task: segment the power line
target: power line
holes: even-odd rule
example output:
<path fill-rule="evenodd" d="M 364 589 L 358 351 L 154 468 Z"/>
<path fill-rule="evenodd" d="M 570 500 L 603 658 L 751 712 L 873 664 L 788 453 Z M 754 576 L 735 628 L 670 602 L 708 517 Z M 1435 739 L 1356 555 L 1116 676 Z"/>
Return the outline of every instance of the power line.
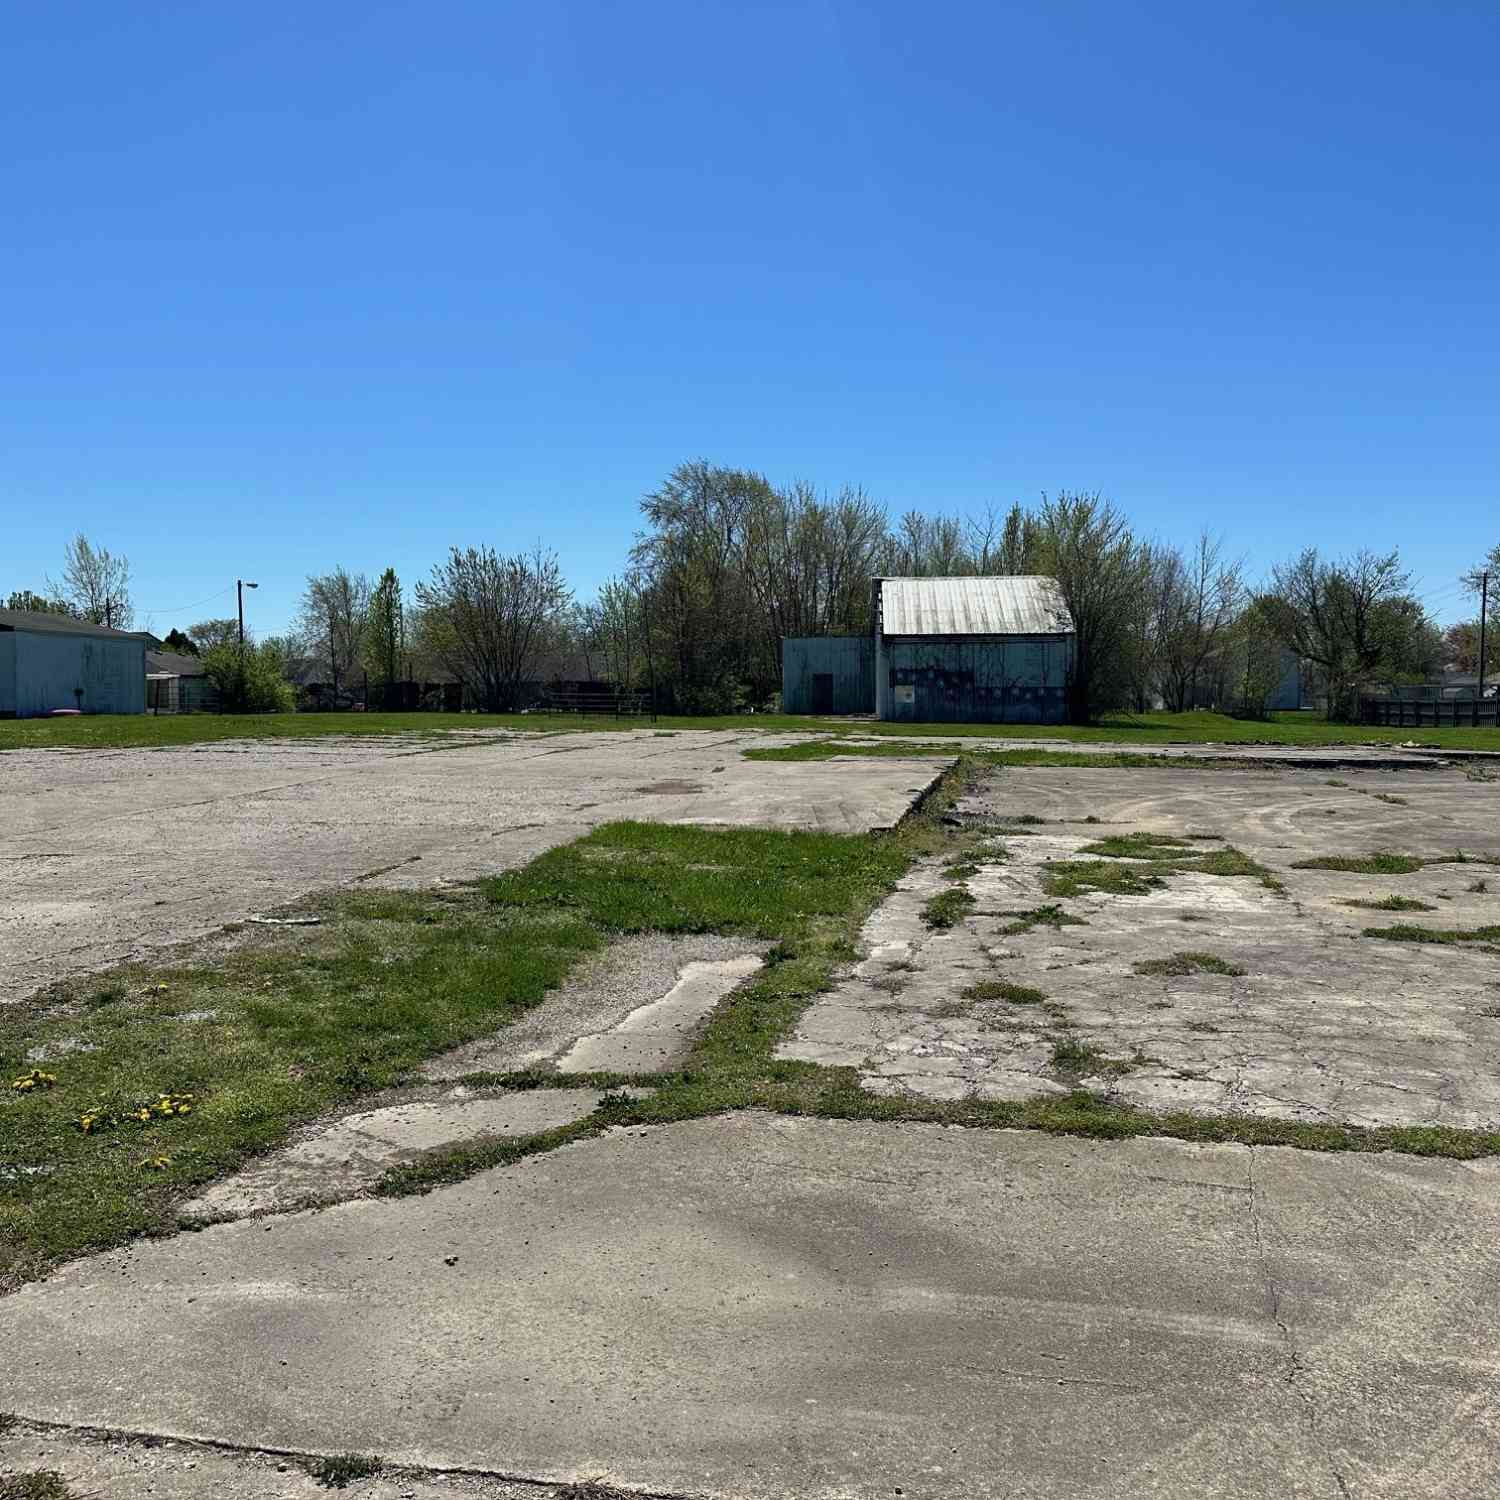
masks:
<path fill-rule="evenodd" d="M 222 597 L 234 589 L 234 585 L 230 585 L 214 594 L 194 602 L 171 607 L 140 607 L 142 613 L 149 614 L 177 614 L 215 600 Z"/>

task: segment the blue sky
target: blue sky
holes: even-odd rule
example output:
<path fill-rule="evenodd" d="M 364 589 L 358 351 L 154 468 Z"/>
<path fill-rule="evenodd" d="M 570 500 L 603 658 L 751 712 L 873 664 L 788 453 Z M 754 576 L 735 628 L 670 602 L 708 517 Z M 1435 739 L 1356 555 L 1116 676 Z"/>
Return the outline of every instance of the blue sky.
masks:
<path fill-rule="evenodd" d="M 1148 532 L 1186 539 L 1207 523 L 1258 569 L 1300 548 L 1400 547 L 1434 613 L 1450 619 L 1465 606 L 1454 577 L 1500 537 L 1500 185 L 1494 105 L 1500 69 L 1500 8 L 1487 4 L 976 4 L 540 3 L 55 3 L 8 7 L 0 63 L 0 592 L 41 583 L 74 529 L 131 557 L 137 602 L 162 629 L 232 606 L 235 575 L 259 579 L 252 619 L 266 633 L 289 619 L 305 574 L 336 565 L 421 576 L 451 543 L 554 544 L 580 594 L 618 567 L 637 523 L 636 502 L 680 460 L 699 456 L 829 486 L 859 482 L 894 510 L 980 507 L 1068 487 L 1105 491 Z"/>

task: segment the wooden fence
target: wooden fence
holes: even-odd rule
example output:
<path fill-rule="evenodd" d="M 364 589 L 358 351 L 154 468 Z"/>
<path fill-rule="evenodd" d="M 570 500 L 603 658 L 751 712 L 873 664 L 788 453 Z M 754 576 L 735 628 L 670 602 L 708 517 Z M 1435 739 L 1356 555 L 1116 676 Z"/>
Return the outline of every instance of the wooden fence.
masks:
<path fill-rule="evenodd" d="M 1500 728 L 1500 698 L 1479 699 L 1475 698 L 1425 699 L 1390 697 L 1360 697 L 1360 716 L 1362 724 L 1389 727 L 1432 728 L 1449 727 L 1473 727 Z"/>

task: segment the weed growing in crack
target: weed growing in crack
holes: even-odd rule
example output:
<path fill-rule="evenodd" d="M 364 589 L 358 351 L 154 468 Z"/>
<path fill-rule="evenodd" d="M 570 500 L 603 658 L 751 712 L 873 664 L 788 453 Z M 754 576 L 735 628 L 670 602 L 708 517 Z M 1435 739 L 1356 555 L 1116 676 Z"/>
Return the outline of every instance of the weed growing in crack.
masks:
<path fill-rule="evenodd" d="M 986 980 L 968 986 L 962 993 L 965 999 L 985 1001 L 1006 1001 L 1013 1004 L 1032 1005 L 1044 1004 L 1047 998 L 1043 992 L 1034 988 L 1002 981 Z"/>
<path fill-rule="evenodd" d="M 975 898 L 968 890 L 961 887 L 955 887 L 939 893 L 928 900 L 922 909 L 922 919 L 929 928 L 936 930 L 947 930 L 955 926 L 976 904 Z"/>
<path fill-rule="evenodd" d="M 1391 941 L 1436 945 L 1500 944 L 1500 925 L 1492 924 L 1470 929 L 1431 929 L 1409 924 L 1397 924 L 1384 928 L 1364 928 L 1363 936 Z"/>
<path fill-rule="evenodd" d="M 1029 931 L 1038 926 L 1046 926 L 1058 929 L 1065 926 L 1077 926 L 1088 925 L 1085 921 L 1066 912 L 1060 905 L 1048 904 L 1031 909 L 1007 911 L 1003 914 L 1014 919 L 999 930 L 1002 936 L 1016 936 Z"/>
<path fill-rule="evenodd" d="M 1378 900 L 1354 898 L 1345 899 L 1340 904 L 1362 909 L 1405 912 L 1422 911 L 1432 911 L 1437 908 L 1429 903 L 1413 898 L 1402 897 L 1394 893 Z"/>
<path fill-rule="evenodd" d="M 1248 972 L 1242 967 L 1211 953 L 1199 951 L 1182 951 L 1167 957 L 1137 962 L 1133 967 L 1135 974 L 1144 976 L 1183 977 L 1198 973 L 1205 973 L 1235 977 L 1242 977 Z"/>
<path fill-rule="evenodd" d="M 306 1465 L 307 1472 L 317 1482 L 327 1488 L 344 1489 L 353 1481 L 371 1477 L 381 1472 L 384 1466 L 383 1461 L 378 1456 L 348 1453 L 311 1459 Z"/>
<path fill-rule="evenodd" d="M 68 1485 L 63 1475 L 57 1470 L 39 1470 L 26 1473 L 0 1473 L 0 1500 L 87 1500 Z"/>

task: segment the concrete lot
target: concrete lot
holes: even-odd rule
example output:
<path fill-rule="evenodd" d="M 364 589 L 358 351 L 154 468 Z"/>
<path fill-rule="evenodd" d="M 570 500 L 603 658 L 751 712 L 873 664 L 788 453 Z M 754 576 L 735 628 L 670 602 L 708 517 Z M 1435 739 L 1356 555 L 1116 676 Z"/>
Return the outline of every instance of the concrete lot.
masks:
<path fill-rule="evenodd" d="M 1500 867 L 1444 862 L 1405 875 L 1375 876 L 1292 868 L 1299 859 L 1394 850 L 1435 858 L 1461 850 L 1500 857 L 1500 795 L 1456 772 L 1346 773 L 1340 787 L 1307 772 L 1035 770 L 1000 773 L 962 809 L 977 820 L 1031 815 L 1048 821 L 1002 843 L 1005 856 L 965 882 L 978 904 L 952 931 L 932 932 L 922 921 L 922 906 L 949 883 L 936 865 L 916 869 L 866 927 L 864 959 L 842 984 L 809 1011 L 783 1056 L 863 1067 L 868 1086 L 887 1093 L 1013 1099 L 1064 1092 L 1079 1079 L 1058 1073 L 1052 1049 L 1066 1034 L 1128 1067 L 1121 1077 L 1084 1073 L 1083 1085 L 1147 1108 L 1258 1114 L 1320 1122 L 1500 1128 L 1500 963 L 1481 947 L 1398 943 L 1362 936 L 1363 929 L 1397 924 L 1465 929 L 1500 923 Z M 1104 835 L 1137 831 L 1196 836 L 1188 853 L 1232 845 L 1270 869 L 1285 891 L 1269 891 L 1257 880 L 1182 873 L 1142 896 L 1090 893 L 1061 903 L 1082 925 L 1011 931 L 1015 913 L 1051 901 L 1043 887 L 1048 868 Z M 1135 968 L 1183 952 L 1206 952 L 1243 973 L 1152 976 Z M 963 998 L 966 989 L 989 980 L 1040 989 L 1048 1004 Z M 1348 906 L 1394 894 L 1426 902 L 1430 911 L 1392 913 Z"/>
<path fill-rule="evenodd" d="M 228 922 L 296 900 L 308 891 L 362 879 L 424 887 L 510 867 L 611 819 L 723 823 L 854 832 L 893 825 L 945 766 L 944 760 L 758 764 L 742 759 L 743 746 L 785 743 L 787 738 L 709 732 L 476 737 L 453 746 L 427 739 L 257 741 L 150 750 L 9 752 L 0 758 L 0 1004 L 70 973 L 86 972 L 215 930 Z"/>
<path fill-rule="evenodd" d="M 0 1405 L 26 1417 L 279 1450 L 379 1452 L 392 1461 L 557 1480 L 599 1475 L 655 1494 L 808 1500 L 874 1497 L 1207 1497 L 1474 1497 L 1494 1494 L 1500 1166 L 1146 1141 L 1094 1143 L 1025 1134 L 744 1116 L 611 1135 L 420 1197 L 226 1225 L 86 1261 L 0 1302 Z"/>

